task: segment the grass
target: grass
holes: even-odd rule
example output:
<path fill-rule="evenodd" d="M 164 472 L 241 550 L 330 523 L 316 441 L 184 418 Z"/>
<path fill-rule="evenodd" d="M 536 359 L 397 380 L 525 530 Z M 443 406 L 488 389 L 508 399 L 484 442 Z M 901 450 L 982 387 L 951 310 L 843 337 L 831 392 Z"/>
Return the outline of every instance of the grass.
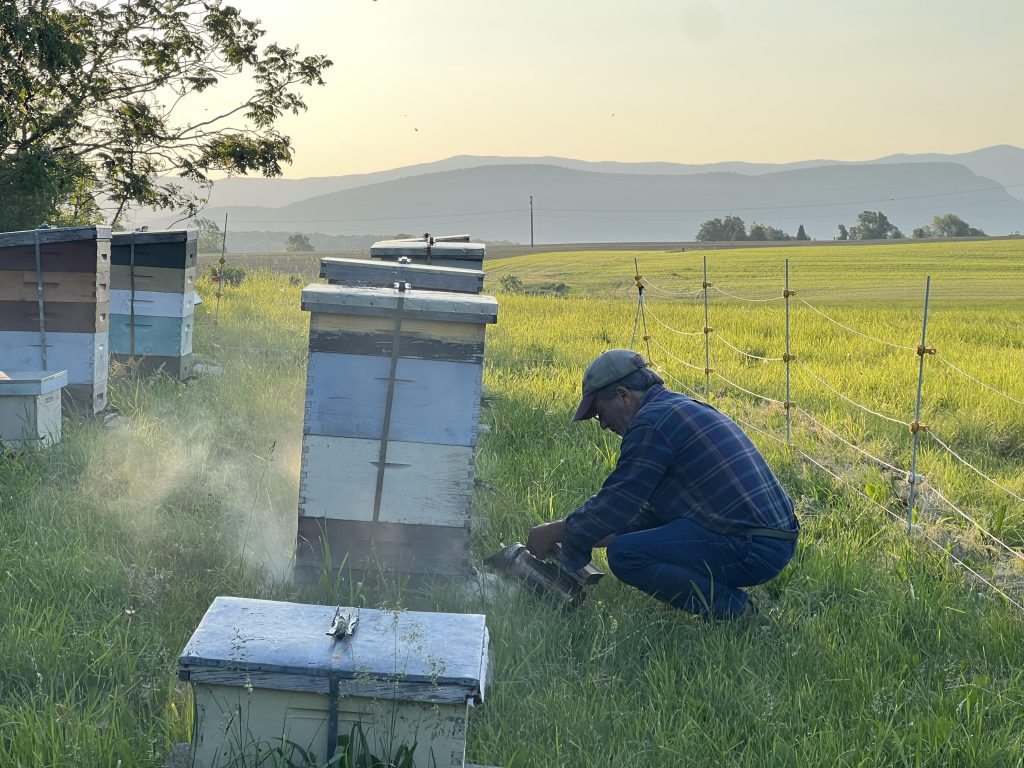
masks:
<path fill-rule="evenodd" d="M 471 712 L 468 761 L 511 768 L 560 766 L 1021 765 L 1024 740 L 1024 625 L 1020 611 L 985 591 L 921 535 L 909 536 L 872 500 L 902 515 L 900 481 L 800 419 L 795 443 L 853 485 L 841 484 L 768 436 L 752 433 L 797 502 L 805 532 L 796 558 L 782 576 L 755 591 L 766 612 L 749 623 L 706 623 L 672 612 L 607 577 L 572 617 L 509 590 L 473 597 L 448 591 L 404 596 L 405 607 L 486 612 L 496 664 L 485 707 Z M 187 386 L 165 379 L 114 378 L 110 398 L 125 419 L 115 432 L 91 422 L 65 421 L 63 443 L 44 452 L 9 454 L 0 464 L 0 766 L 160 766 L 171 745 L 190 738 L 190 695 L 175 679 L 176 656 L 215 594 L 229 594 L 324 603 L 359 599 L 330 585 L 300 589 L 282 580 L 294 529 L 305 373 L 306 317 L 298 308 L 299 289 L 282 276 L 258 272 L 224 295 L 216 330 L 211 285 L 202 280 L 197 350 L 224 368 Z M 529 525 L 566 514 L 596 489 L 616 458 L 617 438 L 569 421 L 583 367 L 599 350 L 629 344 L 635 310 L 631 255 L 573 254 L 519 257 L 488 263 L 490 283 L 509 273 L 530 285 L 567 283 L 567 298 L 501 294 L 499 324 L 489 330 L 479 474 L 473 545 L 476 559 L 524 535 Z M 1014 243 L 971 244 L 971 269 L 958 272 L 952 250 L 929 244 L 842 250 L 843 265 L 827 246 L 789 254 L 797 294 L 850 327 L 912 347 L 919 342 L 922 274 L 930 271 L 937 290 L 929 336 L 944 358 L 997 388 L 1024 399 L 1018 373 L 1024 366 L 1021 253 Z M 1006 487 L 1023 494 L 1024 409 L 928 358 L 923 421 Z M 855 400 L 911 421 L 917 355 L 849 334 L 802 305 L 795 305 L 792 336 L 799 363 Z M 1024 508 L 924 439 L 920 473 L 1014 546 L 1024 542 Z M 794 372 L 794 398 L 810 415 L 850 440 L 902 467 L 909 463 L 909 432 L 840 401 L 806 374 Z M 751 304 L 715 294 L 710 310 L 715 331 L 741 349 L 769 358 L 782 353 L 782 302 Z M 918 516 L 925 532 L 1008 590 L 1024 580 L 1016 563 L 988 549 L 970 527 L 930 503 Z M 761 297 L 779 293 L 782 253 L 765 250 L 709 254 L 710 282 L 738 296 Z M 651 357 L 680 386 L 703 388 L 703 376 L 668 356 L 703 366 L 703 336 L 682 336 L 654 323 Z M 712 345 L 713 367 L 728 379 L 772 398 L 784 398 L 784 367 Z M 785 411 L 712 379 L 713 403 L 772 435 L 783 435 Z M 687 292 L 700 286 L 699 256 L 641 254 L 641 272 L 665 290 Z M 658 298 L 652 289 L 649 308 L 669 327 L 690 332 L 703 326 L 703 302 Z"/>

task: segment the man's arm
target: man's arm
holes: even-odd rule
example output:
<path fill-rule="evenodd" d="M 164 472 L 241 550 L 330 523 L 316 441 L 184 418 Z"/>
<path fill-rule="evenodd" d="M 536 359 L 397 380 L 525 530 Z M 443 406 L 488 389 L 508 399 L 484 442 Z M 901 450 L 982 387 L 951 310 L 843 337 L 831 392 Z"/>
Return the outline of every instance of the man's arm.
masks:
<path fill-rule="evenodd" d="M 619 534 L 632 529 L 638 519 L 647 519 L 641 509 L 648 500 L 663 476 L 671 460 L 672 450 L 664 436 L 652 425 L 640 424 L 629 430 L 623 440 L 617 465 L 598 492 L 564 520 L 561 534 L 567 569 L 574 570 L 589 563 L 591 549 L 611 534 Z"/>

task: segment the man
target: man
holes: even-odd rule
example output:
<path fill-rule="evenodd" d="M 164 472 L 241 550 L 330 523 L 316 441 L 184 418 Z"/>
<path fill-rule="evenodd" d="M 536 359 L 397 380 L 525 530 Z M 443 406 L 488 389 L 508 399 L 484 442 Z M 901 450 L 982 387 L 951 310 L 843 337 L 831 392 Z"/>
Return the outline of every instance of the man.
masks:
<path fill-rule="evenodd" d="M 614 349 L 597 356 L 584 373 L 581 401 L 572 420 L 598 419 L 600 426 L 623 437 L 617 465 L 598 492 L 563 520 L 537 526 L 530 531 L 526 547 L 542 559 L 561 541 L 564 567 L 572 572 L 590 562 L 592 547 L 607 546 L 608 565 L 618 579 L 687 612 L 726 618 L 756 612 L 743 588 L 765 582 L 776 576 L 794 555 L 799 528 L 791 500 L 755 446 L 734 422 L 711 406 L 666 389 L 663 380 L 632 350 Z"/>

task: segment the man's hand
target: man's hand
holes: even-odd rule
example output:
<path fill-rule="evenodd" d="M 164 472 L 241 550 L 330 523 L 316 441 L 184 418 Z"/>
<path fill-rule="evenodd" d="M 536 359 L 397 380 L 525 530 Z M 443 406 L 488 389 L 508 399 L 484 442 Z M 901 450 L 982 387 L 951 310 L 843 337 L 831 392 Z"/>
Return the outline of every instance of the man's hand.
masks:
<path fill-rule="evenodd" d="M 565 520 L 556 521 L 536 526 L 529 531 L 526 546 L 529 551 L 539 559 L 543 560 L 549 555 L 555 544 L 561 542 L 564 530 Z"/>

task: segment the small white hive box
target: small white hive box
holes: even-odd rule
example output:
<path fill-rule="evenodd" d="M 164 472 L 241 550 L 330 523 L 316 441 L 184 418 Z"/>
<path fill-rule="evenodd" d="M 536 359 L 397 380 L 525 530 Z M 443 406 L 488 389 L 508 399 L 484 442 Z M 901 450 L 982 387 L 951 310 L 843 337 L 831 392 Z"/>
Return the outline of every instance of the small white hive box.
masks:
<path fill-rule="evenodd" d="M 409 752 L 416 768 L 462 768 L 465 764 L 468 705 L 483 703 L 488 661 L 488 635 L 484 615 L 378 611 L 217 596 L 179 657 L 179 678 L 192 684 L 196 706 L 190 765 L 196 768 L 242 765 L 398 765 Z M 339 610 L 357 621 L 351 634 L 337 637 L 328 633 Z"/>
<path fill-rule="evenodd" d="M 32 371 L 24 372 L 0 372 L 0 447 L 7 446 L 12 448 L 43 447 L 58 443 L 61 438 L 61 400 L 62 390 L 67 383 L 67 371 L 51 372 Z"/>
<path fill-rule="evenodd" d="M 323 552 L 329 550 L 333 569 L 343 567 L 354 575 L 376 569 L 413 576 L 465 576 L 470 573 L 469 544 L 486 325 L 497 321 L 497 302 L 493 297 L 472 294 L 312 284 L 302 292 L 302 309 L 311 312 L 306 406 L 300 476 L 298 533 L 295 574 L 299 579 L 310 579 L 324 564 Z"/>
<path fill-rule="evenodd" d="M 432 237 L 428 234 L 418 239 L 378 241 L 371 246 L 371 258 L 387 261 L 395 261 L 403 257 L 409 258 L 414 263 L 453 268 L 482 270 L 486 247 L 483 243 L 470 242 L 470 235 L 459 235 Z"/>

